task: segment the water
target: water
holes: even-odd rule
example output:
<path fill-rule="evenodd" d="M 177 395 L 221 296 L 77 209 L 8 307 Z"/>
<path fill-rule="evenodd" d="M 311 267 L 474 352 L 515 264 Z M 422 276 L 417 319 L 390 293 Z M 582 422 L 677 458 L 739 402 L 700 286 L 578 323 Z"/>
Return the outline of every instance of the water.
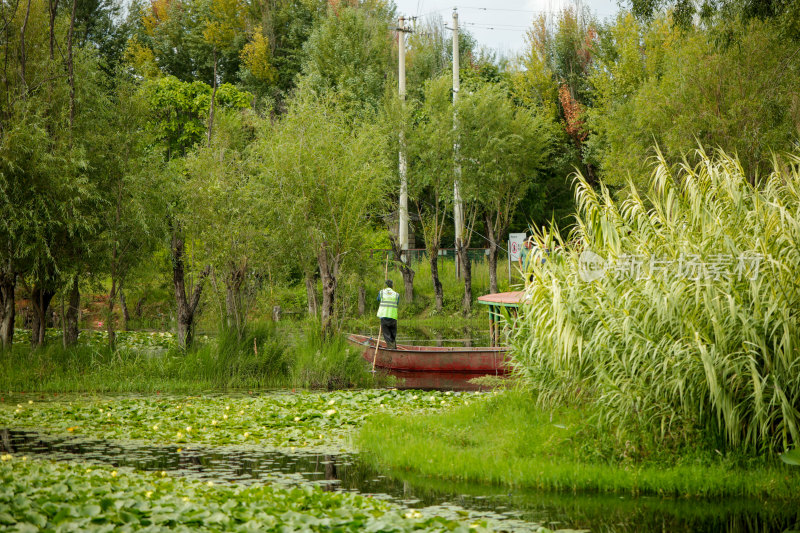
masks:
<path fill-rule="evenodd" d="M 275 483 L 283 485 L 313 484 L 328 490 L 357 492 L 383 498 L 409 508 L 421 508 L 448 513 L 460 508 L 476 511 L 485 516 L 503 520 L 511 528 L 526 528 L 538 523 L 554 529 L 579 529 L 603 532 L 654 532 L 693 531 L 733 533 L 754 531 L 765 532 L 800 531 L 800 509 L 778 503 L 744 500 L 709 501 L 664 499 L 652 497 L 635 498 L 603 495 L 571 495 L 511 490 L 505 488 L 386 476 L 363 463 L 357 454 L 335 454 L 329 455 L 264 451 L 254 447 L 184 447 L 179 453 L 177 445 L 148 445 L 87 439 L 73 436 L 53 436 L 33 431 L 0 430 L 0 451 L 57 460 L 81 461 L 116 466 L 127 466 L 146 471 L 161 471 L 217 483 Z"/>

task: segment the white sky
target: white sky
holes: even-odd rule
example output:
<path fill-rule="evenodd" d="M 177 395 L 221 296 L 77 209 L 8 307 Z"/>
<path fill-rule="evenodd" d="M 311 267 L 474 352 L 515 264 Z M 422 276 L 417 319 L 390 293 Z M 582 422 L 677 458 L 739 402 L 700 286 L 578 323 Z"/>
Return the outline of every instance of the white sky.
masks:
<path fill-rule="evenodd" d="M 554 13 L 564 7 L 575 3 L 575 0 L 394 0 L 399 14 L 408 17 L 416 16 L 421 19 L 437 12 L 449 26 L 454 6 L 458 8 L 460 27 L 464 27 L 475 36 L 480 46 L 486 46 L 505 56 L 512 56 L 523 51 L 525 34 L 535 16 L 543 12 Z M 591 12 L 601 20 L 615 15 L 620 10 L 617 0 L 580 0 L 582 5 L 587 6 Z"/>

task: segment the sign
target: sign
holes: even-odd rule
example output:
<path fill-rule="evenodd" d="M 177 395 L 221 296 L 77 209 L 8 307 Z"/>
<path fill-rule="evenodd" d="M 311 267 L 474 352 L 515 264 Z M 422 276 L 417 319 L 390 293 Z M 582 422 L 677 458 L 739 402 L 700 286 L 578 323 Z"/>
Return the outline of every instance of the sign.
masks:
<path fill-rule="evenodd" d="M 509 246 L 508 250 L 509 254 L 509 259 L 512 261 L 518 261 L 526 238 L 526 233 L 509 233 Z"/>

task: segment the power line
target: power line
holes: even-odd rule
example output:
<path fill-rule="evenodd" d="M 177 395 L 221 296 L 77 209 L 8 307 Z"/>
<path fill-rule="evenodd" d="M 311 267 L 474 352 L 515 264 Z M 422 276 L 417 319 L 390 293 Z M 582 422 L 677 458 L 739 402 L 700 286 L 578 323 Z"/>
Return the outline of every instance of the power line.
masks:
<path fill-rule="evenodd" d="M 516 25 L 506 24 L 476 23 L 468 22 L 463 23 L 466 25 L 478 27 L 486 27 L 492 29 L 498 28 L 517 29 L 527 29 L 531 27 L 529 26 Z"/>

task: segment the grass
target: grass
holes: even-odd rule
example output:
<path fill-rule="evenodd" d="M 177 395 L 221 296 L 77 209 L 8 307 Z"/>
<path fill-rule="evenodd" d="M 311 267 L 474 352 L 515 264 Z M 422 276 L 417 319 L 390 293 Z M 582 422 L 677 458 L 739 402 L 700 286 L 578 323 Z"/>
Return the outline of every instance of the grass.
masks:
<path fill-rule="evenodd" d="M 709 157 L 700 151 L 697 166 L 669 166 L 663 159 L 654 166 L 652 183 L 647 191 L 632 189 L 623 201 L 615 200 L 607 189 L 596 190 L 580 177 L 575 185 L 579 209 L 570 245 L 563 243 L 555 233 L 545 231 L 538 236 L 553 251 L 550 261 L 534 270 L 535 280 L 526 288 L 528 303 L 511 342 L 513 367 L 544 407 L 582 397 L 598 406 L 608 427 L 642 426 L 663 439 L 689 438 L 697 427 L 721 449 L 755 454 L 766 452 L 779 453 L 800 445 L 800 282 L 800 158 L 792 156 L 753 186 L 737 160 L 721 152 Z"/>
<path fill-rule="evenodd" d="M 390 382 L 384 375 L 370 373 L 361 359 L 358 350 L 347 345 L 343 338 L 321 339 L 313 322 L 302 322 L 262 323 L 252 324 L 241 339 L 233 333 L 224 331 L 216 337 L 200 337 L 196 347 L 186 352 L 180 350 L 169 333 L 128 332 L 120 334 L 117 350 L 112 352 L 107 346 L 104 332 L 82 332 L 77 345 L 65 349 L 60 343 L 57 332 L 49 331 L 48 342 L 43 348 L 32 350 L 27 344 L 24 332 L 19 334 L 11 351 L 0 352 L 0 391 L 72 392 L 190 392 L 264 389 L 282 387 L 337 388 L 383 386 Z"/>
<path fill-rule="evenodd" d="M 388 469 L 393 475 L 413 475 L 456 482 L 479 482 L 520 489 L 541 489 L 571 492 L 579 491 L 661 495 L 671 497 L 749 497 L 799 500 L 800 469 L 759 459 L 722 455 L 701 445 L 674 448 L 650 439 L 647 433 L 635 435 L 631 431 L 620 435 L 598 431 L 590 408 L 559 408 L 549 411 L 538 408 L 528 393 L 508 391 L 482 402 L 469 402 L 446 413 L 408 417 L 380 415 L 368 421 L 355 441 L 375 467 Z"/>

